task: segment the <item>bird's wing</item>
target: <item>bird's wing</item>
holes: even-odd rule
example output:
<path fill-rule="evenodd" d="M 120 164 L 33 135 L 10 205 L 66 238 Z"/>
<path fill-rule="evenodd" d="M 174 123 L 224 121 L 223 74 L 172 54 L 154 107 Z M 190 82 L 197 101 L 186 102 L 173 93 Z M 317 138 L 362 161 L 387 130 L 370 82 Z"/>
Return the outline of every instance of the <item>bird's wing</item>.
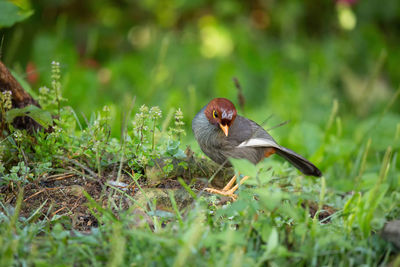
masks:
<path fill-rule="evenodd" d="M 261 138 L 252 138 L 250 139 L 245 141 L 238 145 L 237 147 L 269 147 L 280 148 L 280 147 L 274 140 Z"/>
<path fill-rule="evenodd" d="M 235 123 L 231 126 L 230 133 L 228 137 L 231 144 L 238 148 L 251 147 L 268 147 L 281 148 L 272 137 L 259 125 L 253 121 L 248 119 L 241 116 L 237 116 Z"/>

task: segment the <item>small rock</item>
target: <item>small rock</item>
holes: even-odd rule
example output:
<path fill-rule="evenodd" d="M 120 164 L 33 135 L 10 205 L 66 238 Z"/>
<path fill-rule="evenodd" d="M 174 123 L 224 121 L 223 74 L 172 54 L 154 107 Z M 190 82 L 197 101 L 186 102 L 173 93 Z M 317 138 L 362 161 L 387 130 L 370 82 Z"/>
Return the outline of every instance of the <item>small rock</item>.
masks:
<path fill-rule="evenodd" d="M 66 193 L 77 197 L 83 197 L 84 188 L 82 186 L 78 185 L 72 185 L 65 188 L 66 189 Z"/>
<path fill-rule="evenodd" d="M 124 191 L 126 191 L 129 187 L 129 185 L 125 183 L 121 182 L 114 181 L 110 180 L 112 181 L 108 181 L 108 184 L 117 188 L 119 188 Z"/>
<path fill-rule="evenodd" d="M 400 249 L 400 220 L 392 220 L 394 221 L 390 221 L 385 224 L 381 233 L 382 238 L 388 241 L 393 243 L 396 247 Z"/>

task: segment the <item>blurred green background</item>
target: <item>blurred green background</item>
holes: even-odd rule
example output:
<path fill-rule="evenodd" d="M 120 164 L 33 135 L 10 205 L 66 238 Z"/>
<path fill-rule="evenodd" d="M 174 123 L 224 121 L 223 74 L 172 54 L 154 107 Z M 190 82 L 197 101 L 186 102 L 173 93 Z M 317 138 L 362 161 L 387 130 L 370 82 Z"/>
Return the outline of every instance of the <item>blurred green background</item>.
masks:
<path fill-rule="evenodd" d="M 284 145 L 309 157 L 324 169 L 326 173 L 334 173 L 345 180 L 352 171 L 350 157 L 355 157 L 368 138 L 372 139 L 370 158 L 376 172 L 385 149 L 391 145 L 396 152 L 399 147 L 400 117 L 400 103 L 396 95 L 400 82 L 400 72 L 398 66 L 400 59 L 400 2 L 396 0 L 379 1 L 365 0 L 320 1 L 300 0 L 256 0 L 252 1 L 224 0 L 215 1 L 199 0 L 146 0 L 142 1 L 124 0 L 71 1 L 65 0 L 15 0 L 11 2 L 18 7 L 17 15 L 30 18 L 1 28 L 2 46 L 2 61 L 27 81 L 34 93 L 39 87 L 50 84 L 52 60 L 59 61 L 62 67 L 63 93 L 82 121 L 105 105 L 110 106 L 113 118 L 113 135 L 119 137 L 121 115 L 136 95 L 135 111 L 143 104 L 161 107 L 165 115 L 173 108 L 182 108 L 188 131 L 186 143 L 199 150 L 191 135 L 190 122 L 198 110 L 214 97 L 226 97 L 238 105 L 238 92 L 232 80 L 236 76 L 242 87 L 246 103 L 241 113 L 259 123 L 274 114 L 264 127 L 268 128 L 290 119 L 290 124 L 272 130 L 271 134 Z M 328 136 L 328 130 L 336 134 Z"/>

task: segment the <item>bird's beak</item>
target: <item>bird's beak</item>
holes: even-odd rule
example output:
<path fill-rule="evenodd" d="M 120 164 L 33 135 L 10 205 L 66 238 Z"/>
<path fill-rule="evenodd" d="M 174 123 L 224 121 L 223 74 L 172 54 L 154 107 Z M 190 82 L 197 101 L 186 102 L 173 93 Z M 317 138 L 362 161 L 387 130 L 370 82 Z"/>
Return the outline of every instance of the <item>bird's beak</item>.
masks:
<path fill-rule="evenodd" d="M 223 125 L 220 123 L 219 125 L 220 127 L 223 131 L 226 136 L 228 136 L 229 126 L 227 125 Z"/>

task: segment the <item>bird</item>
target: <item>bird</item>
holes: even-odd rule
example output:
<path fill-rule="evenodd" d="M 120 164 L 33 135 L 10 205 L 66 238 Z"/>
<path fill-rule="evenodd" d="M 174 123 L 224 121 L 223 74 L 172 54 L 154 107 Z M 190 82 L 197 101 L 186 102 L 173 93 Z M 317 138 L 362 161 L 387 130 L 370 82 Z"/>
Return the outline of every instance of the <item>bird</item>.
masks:
<path fill-rule="evenodd" d="M 241 159 L 246 159 L 254 164 L 256 164 L 273 154 L 281 156 L 304 174 L 308 176 L 321 177 L 322 173 L 315 165 L 302 156 L 291 150 L 278 144 L 266 130 L 255 122 L 237 114 L 237 110 L 232 102 L 225 98 L 214 98 L 197 113 L 192 121 L 192 129 L 194 136 L 203 152 L 212 160 L 217 163 L 226 167 L 232 166 L 229 160 L 230 158 Z M 235 192 L 240 184 L 242 184 L 250 177 L 246 176 L 241 179 L 239 184 L 233 185 L 236 180 L 236 174 L 227 184 L 223 189 L 208 188 L 204 189 L 209 192 L 230 197 L 236 199 Z"/>

